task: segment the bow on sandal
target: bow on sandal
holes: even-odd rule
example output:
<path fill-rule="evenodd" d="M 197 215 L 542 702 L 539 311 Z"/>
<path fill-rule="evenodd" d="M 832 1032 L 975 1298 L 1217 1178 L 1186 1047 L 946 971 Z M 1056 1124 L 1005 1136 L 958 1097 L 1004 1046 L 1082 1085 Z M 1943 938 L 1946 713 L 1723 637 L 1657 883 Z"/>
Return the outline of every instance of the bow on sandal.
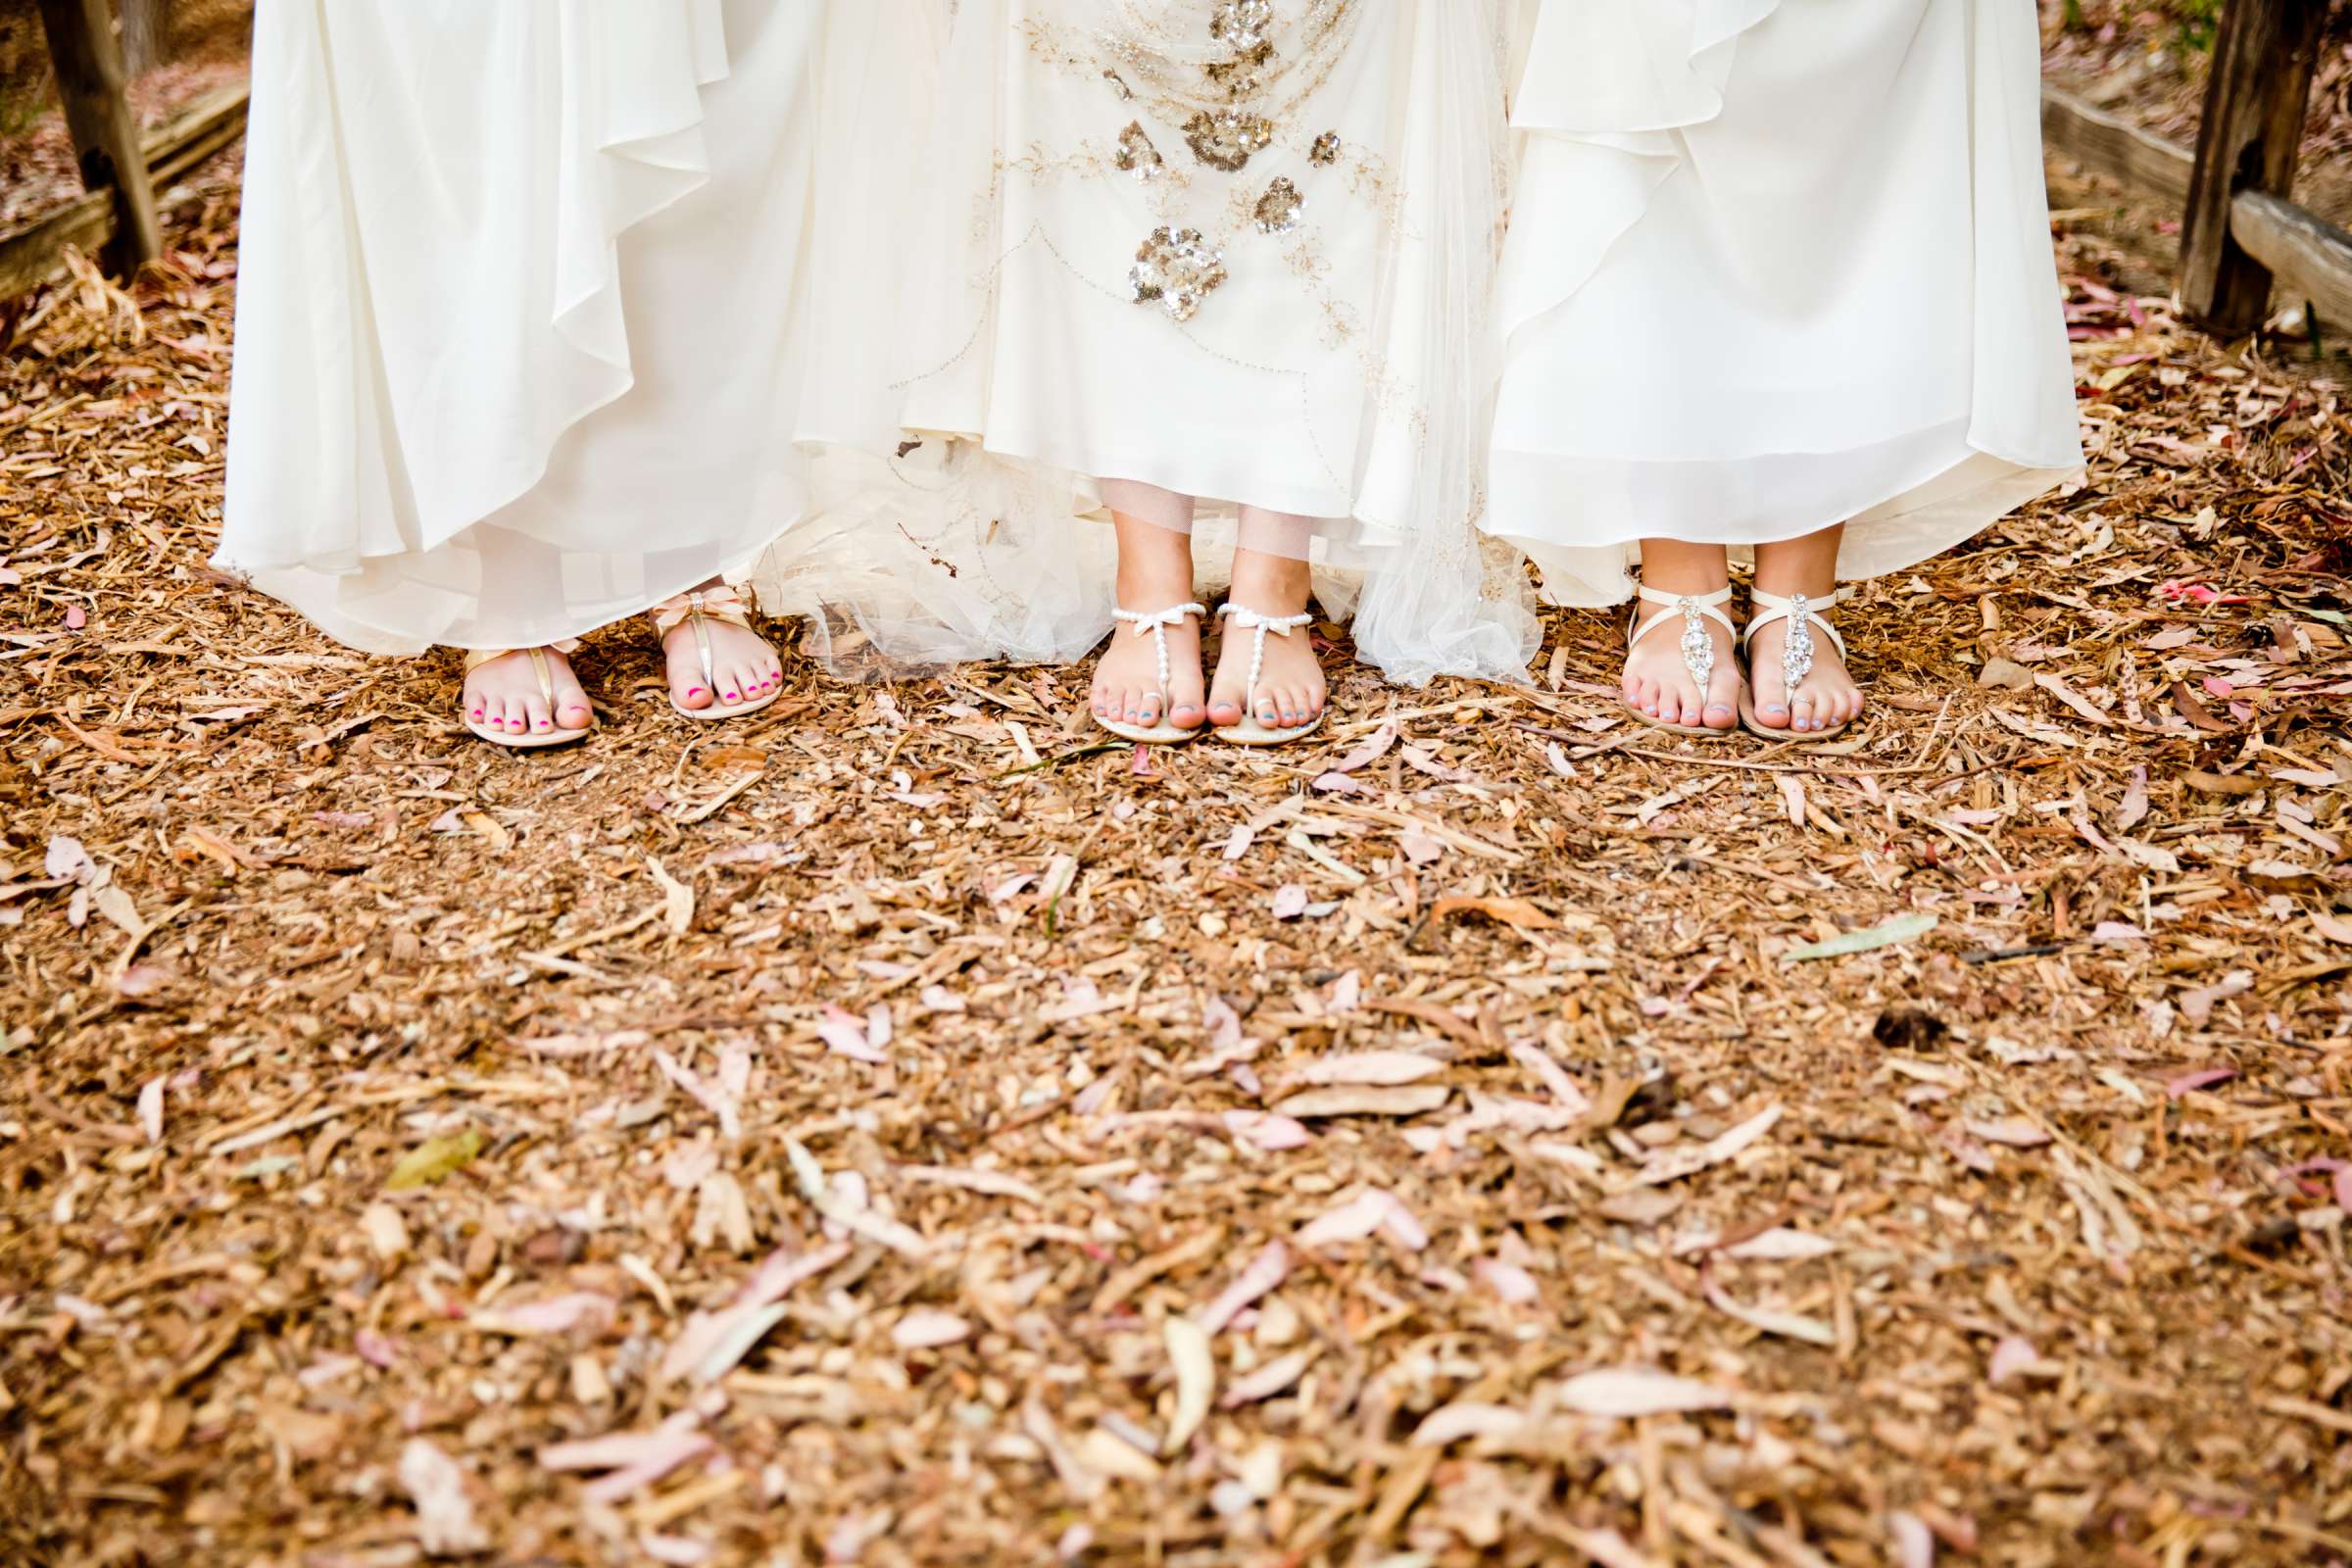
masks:
<path fill-rule="evenodd" d="M 1711 620 L 1738 639 L 1739 629 L 1721 608 L 1733 598 L 1733 589 L 1729 586 L 1705 595 L 1676 595 L 1644 585 L 1638 588 L 1640 602 L 1665 607 L 1643 621 L 1638 605 L 1628 639 L 1628 654 L 1646 634 L 1679 617 L 1681 621 L 1680 650 L 1686 667 L 1701 695 L 1703 708 L 1714 668 L 1716 648 L 1704 622 Z M 1731 733 L 1731 729 L 1668 722 L 1629 706 L 1637 720 L 1672 733 L 1702 738 L 1721 738 Z M 1742 678 L 1739 699 L 1741 712 L 1746 711 L 1747 686 Z"/>
<path fill-rule="evenodd" d="M 1240 724 L 1221 726 L 1215 731 L 1220 739 L 1246 746 L 1274 746 L 1296 740 L 1313 732 L 1323 722 L 1322 712 L 1303 723 L 1286 727 L 1266 727 L 1254 716 L 1253 698 L 1262 670 L 1267 635 L 1290 636 L 1313 622 L 1312 613 L 1279 616 L 1261 614 L 1230 601 L 1220 607 L 1220 617 L 1230 617 L 1235 625 L 1255 634 L 1251 659 L 1243 697 L 1244 718 Z"/>
<path fill-rule="evenodd" d="M 568 656 L 580 646 L 577 640 L 568 639 L 521 650 L 506 649 L 469 650 L 464 658 L 464 669 L 466 676 L 486 664 L 518 652 L 528 654 L 545 707 L 551 715 L 550 726 L 544 733 L 515 733 L 488 728 L 478 717 L 480 710 L 461 716 L 466 729 L 478 738 L 509 749 L 541 749 L 570 744 L 585 738 L 593 725 L 572 729 L 555 722 L 556 701 L 553 667 L 548 658 L 548 649 Z"/>
<path fill-rule="evenodd" d="M 1744 649 L 1760 628 L 1782 619 L 1788 622 L 1781 653 L 1784 692 L 1790 705 L 1791 722 L 1777 728 L 1759 722 L 1747 685 L 1741 684 L 1740 714 L 1742 725 L 1756 735 L 1775 740 L 1800 739 L 1814 742 L 1834 736 L 1848 728 L 1849 720 L 1822 728 L 1799 731 L 1793 727 L 1794 699 L 1801 684 L 1813 667 L 1815 647 L 1812 631 L 1816 627 L 1829 637 L 1842 660 L 1846 650 L 1840 633 L 1818 612 L 1835 608 L 1846 598 L 1845 589 L 1837 589 L 1817 600 L 1801 594 L 1787 598 L 1751 589 L 1752 611 L 1741 640 Z"/>
<path fill-rule="evenodd" d="M 1153 637 L 1161 718 L 1154 726 L 1133 724 L 1098 713 L 1095 721 L 1107 732 L 1139 744 L 1171 745 L 1195 740 L 1201 730 L 1177 726 L 1169 719 L 1171 660 L 1166 638 L 1167 630 L 1189 618 L 1204 616 L 1208 612 L 1200 603 L 1186 603 L 1155 612 L 1113 611 L 1114 620 L 1139 636 L 1148 634 Z"/>
<path fill-rule="evenodd" d="M 756 712 L 776 703 L 783 689 L 730 703 L 721 703 L 709 623 L 715 621 L 749 631 L 754 630 L 748 606 L 734 586 L 722 585 L 681 594 L 653 607 L 651 612 L 659 638 L 663 640 L 680 625 L 692 626 L 701 669 L 714 702 L 709 708 L 695 709 L 683 705 L 672 690 L 669 700 L 674 710 L 685 717 L 700 721 L 726 719 Z"/>

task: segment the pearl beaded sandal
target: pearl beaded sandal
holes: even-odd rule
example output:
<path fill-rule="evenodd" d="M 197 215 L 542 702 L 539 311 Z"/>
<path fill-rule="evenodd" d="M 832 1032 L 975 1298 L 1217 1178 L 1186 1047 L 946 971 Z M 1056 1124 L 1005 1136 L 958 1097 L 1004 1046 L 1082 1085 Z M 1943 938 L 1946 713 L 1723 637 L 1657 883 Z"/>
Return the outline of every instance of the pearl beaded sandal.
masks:
<path fill-rule="evenodd" d="M 1262 671 L 1267 635 L 1288 637 L 1312 623 L 1311 612 L 1286 616 L 1265 615 L 1229 601 L 1219 611 L 1220 617 L 1230 617 L 1236 626 L 1255 634 L 1248 678 L 1243 690 L 1244 718 L 1241 723 L 1217 727 L 1217 737 L 1235 744 L 1260 747 L 1284 744 L 1313 733 L 1323 722 L 1322 712 L 1303 723 L 1285 727 L 1267 727 L 1256 718 L 1252 703 Z"/>
<path fill-rule="evenodd" d="M 511 750 L 542 749 L 569 744 L 584 739 L 595 725 L 569 729 L 553 721 L 557 710 L 553 667 L 548 658 L 548 650 L 568 656 L 580 646 L 576 640 L 568 639 L 521 650 L 504 649 L 469 650 L 465 654 L 464 670 L 467 676 L 482 666 L 517 652 L 528 654 L 544 704 L 551 715 L 546 728 L 537 733 L 487 728 L 483 708 L 477 707 L 461 716 L 466 728 L 476 737 Z"/>
<path fill-rule="evenodd" d="M 1114 620 L 1120 625 L 1132 628 L 1135 635 L 1151 635 L 1154 642 L 1160 719 L 1155 725 L 1141 725 L 1096 713 L 1095 723 L 1114 735 L 1141 745 L 1177 745 L 1199 738 L 1200 727 L 1187 728 L 1175 725 L 1168 716 L 1172 702 L 1169 691 L 1171 661 L 1166 635 L 1169 628 L 1189 618 L 1206 616 L 1206 607 L 1198 603 L 1185 603 L 1155 612 L 1113 611 Z"/>
<path fill-rule="evenodd" d="M 1836 608 L 1847 595 L 1841 588 L 1816 600 L 1800 594 L 1786 598 L 1751 588 L 1751 613 L 1740 642 L 1744 651 L 1760 628 L 1782 619 L 1788 622 L 1780 657 L 1786 698 L 1792 700 L 1813 665 L 1815 648 L 1812 631 L 1816 626 L 1831 639 L 1842 661 L 1846 651 L 1841 635 L 1819 612 Z M 1819 729 L 1796 730 L 1792 723 L 1776 728 L 1762 724 L 1757 716 L 1748 685 L 1741 683 L 1740 712 L 1741 724 L 1752 733 L 1769 739 L 1817 741 L 1833 737 L 1847 728 L 1851 720 Z"/>
<path fill-rule="evenodd" d="M 774 690 L 751 697 L 722 693 L 716 676 L 713 646 L 707 627 L 712 620 L 750 631 L 754 630 L 748 606 L 734 587 L 723 585 L 680 594 L 652 608 L 651 612 L 660 640 L 681 625 L 691 625 L 706 685 L 715 699 L 710 708 L 688 708 L 671 692 L 670 705 L 681 716 L 700 721 L 726 719 L 753 713 L 773 705 L 783 693 L 780 681 Z M 737 698 L 733 701 L 718 701 L 727 695 Z"/>
<path fill-rule="evenodd" d="M 1665 607 L 1644 621 L 1638 604 L 1629 629 L 1628 652 L 1651 631 L 1679 617 L 1682 624 L 1680 640 L 1683 662 L 1699 690 L 1703 708 L 1714 668 L 1716 650 L 1704 622 L 1712 620 L 1738 639 L 1740 630 L 1721 608 L 1733 598 L 1733 588 L 1729 586 L 1703 596 L 1676 595 L 1643 585 L 1638 591 L 1640 602 Z M 1734 725 L 1721 728 L 1665 721 L 1628 704 L 1628 710 L 1639 721 L 1671 733 L 1701 738 L 1723 738 L 1736 732 Z M 1739 696 L 1740 710 L 1745 711 L 1748 699 L 1746 683 L 1742 678 Z"/>

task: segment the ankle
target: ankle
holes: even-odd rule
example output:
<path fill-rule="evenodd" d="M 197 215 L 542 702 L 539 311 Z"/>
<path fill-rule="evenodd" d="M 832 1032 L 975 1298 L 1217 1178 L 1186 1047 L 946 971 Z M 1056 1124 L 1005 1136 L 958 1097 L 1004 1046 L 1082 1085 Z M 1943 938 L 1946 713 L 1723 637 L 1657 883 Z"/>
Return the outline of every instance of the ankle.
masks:
<path fill-rule="evenodd" d="M 1189 536 L 1169 530 L 1150 529 L 1146 537 L 1123 539 L 1118 555 L 1115 590 L 1122 607 L 1153 612 L 1189 597 L 1192 591 L 1193 567 Z"/>
<path fill-rule="evenodd" d="M 1248 609 L 1264 614 L 1293 614 L 1304 612 L 1312 588 L 1311 567 L 1307 561 L 1237 549 L 1233 562 L 1231 598 Z"/>

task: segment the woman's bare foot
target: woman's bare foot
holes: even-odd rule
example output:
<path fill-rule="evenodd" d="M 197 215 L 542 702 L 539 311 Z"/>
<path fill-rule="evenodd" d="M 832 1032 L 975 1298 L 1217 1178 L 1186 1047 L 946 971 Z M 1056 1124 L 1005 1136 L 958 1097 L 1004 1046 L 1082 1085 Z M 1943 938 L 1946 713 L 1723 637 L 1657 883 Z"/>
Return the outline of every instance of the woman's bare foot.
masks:
<path fill-rule="evenodd" d="M 677 707 L 696 710 L 756 701 L 782 689 L 782 668 L 774 647 L 753 630 L 723 617 L 729 615 L 749 616 L 749 606 L 719 579 L 713 579 L 691 591 L 705 596 L 706 612 L 700 624 L 710 643 L 710 657 L 707 671 L 693 616 L 683 615 L 661 636 L 670 693 Z M 680 602 L 672 600 L 656 611 L 665 612 Z"/>
<path fill-rule="evenodd" d="M 1625 702 L 1640 712 L 1663 724 L 1730 731 L 1737 725 L 1740 674 L 1732 632 L 1708 615 L 1699 619 L 1714 648 L 1709 676 L 1703 693 L 1683 655 L 1684 616 L 1669 614 L 1629 647 L 1621 679 Z M 1722 548 L 1665 540 L 1642 541 L 1642 580 L 1645 588 L 1668 595 L 1701 597 L 1728 587 L 1728 562 Z M 1637 601 L 1637 624 L 1650 620 L 1663 608 Z"/>
<path fill-rule="evenodd" d="M 554 696 L 551 702 L 542 686 L 530 650 L 515 650 L 472 667 L 465 678 L 461 710 L 468 723 L 510 737 L 538 737 L 587 729 L 594 719 L 587 696 L 574 675 L 564 654 L 550 646 L 537 650 L 545 657 Z"/>
<path fill-rule="evenodd" d="M 1836 641 L 1810 626 L 1811 666 L 1790 696 L 1781 658 L 1791 634 L 1791 617 L 1780 617 L 1758 626 L 1748 644 L 1756 722 L 1769 729 L 1807 734 L 1833 728 L 1857 718 L 1864 707 L 1863 695 L 1848 671 Z M 1795 539 L 1757 547 L 1754 585 L 1759 592 L 1785 599 L 1805 594 L 1815 610 L 1822 610 L 1835 591 L 1842 525 Z"/>
<path fill-rule="evenodd" d="M 1285 635 L 1270 632 L 1264 638 L 1263 657 L 1255 686 L 1249 687 L 1251 661 L 1258 638 L 1256 632 L 1232 624 L 1224 634 L 1208 703 L 1208 720 L 1220 726 L 1240 725 L 1247 710 L 1265 728 L 1288 728 L 1313 721 L 1322 714 L 1327 698 L 1326 678 L 1303 628 Z M 1261 616 L 1278 618 L 1304 614 L 1311 590 L 1311 573 L 1307 561 L 1239 549 L 1234 558 L 1230 605 L 1242 607 Z"/>
<path fill-rule="evenodd" d="M 1161 687 L 1157 640 L 1150 626 L 1120 621 L 1096 666 L 1090 700 L 1096 717 L 1152 729 L 1165 720 L 1180 729 L 1199 729 L 1204 722 L 1199 618 L 1173 615 L 1160 626 L 1169 658 L 1164 702 Z M 1122 611 L 1154 616 L 1194 600 L 1193 564 L 1189 535 L 1114 513 L 1118 534 L 1117 604 Z"/>
<path fill-rule="evenodd" d="M 1865 703 L 1859 687 L 1847 670 L 1836 643 L 1811 627 L 1812 662 L 1790 698 L 1787 687 L 1781 656 L 1789 636 L 1790 619 L 1785 617 L 1758 628 L 1749 646 L 1756 721 L 1768 728 L 1801 733 L 1820 732 L 1850 722 L 1862 712 Z"/>

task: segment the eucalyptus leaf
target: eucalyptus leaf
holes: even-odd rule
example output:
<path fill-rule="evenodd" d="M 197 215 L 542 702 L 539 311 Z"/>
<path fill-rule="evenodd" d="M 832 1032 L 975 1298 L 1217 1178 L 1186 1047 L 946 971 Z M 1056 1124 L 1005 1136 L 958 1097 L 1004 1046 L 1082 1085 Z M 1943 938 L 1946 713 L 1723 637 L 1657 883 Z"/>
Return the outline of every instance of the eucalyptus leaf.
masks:
<path fill-rule="evenodd" d="M 1781 956 L 1781 961 L 1785 963 L 1853 955 L 1912 940 L 1934 929 L 1939 922 L 1939 915 L 1915 912 L 1898 916 L 1876 926 L 1843 933 L 1828 940 L 1791 949 Z"/>

